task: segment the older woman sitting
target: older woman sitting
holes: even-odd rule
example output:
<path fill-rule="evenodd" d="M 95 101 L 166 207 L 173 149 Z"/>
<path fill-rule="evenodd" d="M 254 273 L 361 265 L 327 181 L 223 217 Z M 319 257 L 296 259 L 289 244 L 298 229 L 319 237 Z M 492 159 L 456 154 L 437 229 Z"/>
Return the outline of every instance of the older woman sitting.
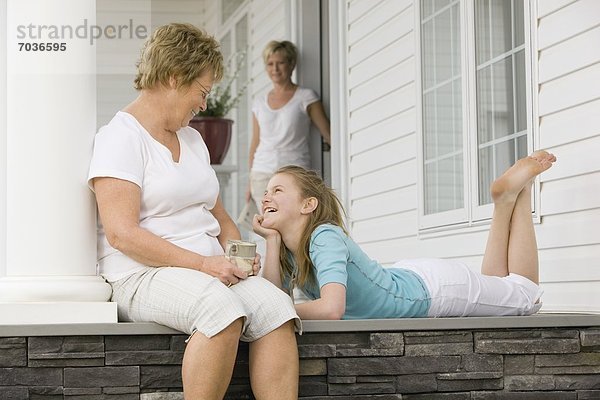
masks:
<path fill-rule="evenodd" d="M 208 150 L 199 133 L 188 126 L 190 119 L 204 108 L 213 84 L 223 76 L 223 57 L 214 38 L 189 24 L 170 24 L 158 28 L 147 41 L 142 51 L 134 84 L 140 95 L 115 116 L 96 136 L 88 183 L 96 195 L 100 220 L 98 232 L 99 271 L 113 287 L 113 301 L 117 301 L 120 319 L 126 321 L 153 321 L 190 334 L 183 361 L 183 384 L 185 399 L 221 399 L 226 392 L 233 370 L 239 339 L 250 342 L 250 377 L 255 396 L 260 399 L 297 399 L 298 359 L 293 323 L 298 319 L 290 298 L 268 281 L 259 277 L 250 277 L 223 256 L 226 239 L 240 239 L 240 233 L 222 205 L 215 171 L 210 167 Z M 253 272 L 258 272 L 260 261 L 256 258 Z"/>

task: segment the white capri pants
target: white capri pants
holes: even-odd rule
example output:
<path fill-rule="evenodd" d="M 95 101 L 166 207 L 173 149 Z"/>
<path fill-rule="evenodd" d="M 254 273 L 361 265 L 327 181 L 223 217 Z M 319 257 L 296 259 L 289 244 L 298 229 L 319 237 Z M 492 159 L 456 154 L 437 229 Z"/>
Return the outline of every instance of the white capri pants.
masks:
<path fill-rule="evenodd" d="M 197 331 L 211 338 L 239 318 L 244 318 L 241 340 L 251 342 L 256 340 L 276 329 L 289 320 L 295 320 L 296 326 L 301 332 L 300 320 L 289 296 L 270 282 L 260 277 L 250 277 L 230 287 L 226 286 L 216 278 L 204 273 L 185 268 L 169 267 L 147 267 L 140 271 L 120 280 L 111 283 L 113 289 L 112 300 L 117 302 L 120 321 L 147 321 L 159 323 L 189 334 Z"/>
<path fill-rule="evenodd" d="M 262 213 L 262 201 L 270 179 L 274 175 L 270 173 L 251 171 L 250 174 L 250 182 L 251 198 L 255 201 L 258 210 Z"/>
<path fill-rule="evenodd" d="M 470 270 L 466 264 L 454 260 L 436 259 L 414 259 L 400 261 L 389 268 L 401 268 L 413 271 L 422 278 L 430 295 L 430 302 L 429 317 L 493 316 L 528 315 L 536 313 L 541 307 L 541 302 L 537 303 L 543 292 L 539 285 L 520 275 L 512 273 L 505 277 L 488 276 Z"/>

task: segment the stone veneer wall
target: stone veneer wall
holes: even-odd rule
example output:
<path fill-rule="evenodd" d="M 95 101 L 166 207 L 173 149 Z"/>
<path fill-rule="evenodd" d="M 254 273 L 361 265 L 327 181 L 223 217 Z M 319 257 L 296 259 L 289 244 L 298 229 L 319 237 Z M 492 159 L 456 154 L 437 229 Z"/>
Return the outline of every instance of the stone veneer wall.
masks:
<path fill-rule="evenodd" d="M 393 400 L 440 399 L 447 400 L 470 399 L 515 399 L 566 400 L 600 399 L 600 327 L 585 328 L 565 328 L 368 332 L 308 333 L 298 337 L 301 360 L 301 398 L 315 400 L 333 399 L 342 400 L 360 399 Z M 161 335 L 55 336 L 0 337 L 0 399 L 134 400 L 182 399 L 180 367 L 186 336 L 165 334 Z M 241 343 L 233 378 L 226 399 L 252 399 L 248 377 L 248 344 Z"/>

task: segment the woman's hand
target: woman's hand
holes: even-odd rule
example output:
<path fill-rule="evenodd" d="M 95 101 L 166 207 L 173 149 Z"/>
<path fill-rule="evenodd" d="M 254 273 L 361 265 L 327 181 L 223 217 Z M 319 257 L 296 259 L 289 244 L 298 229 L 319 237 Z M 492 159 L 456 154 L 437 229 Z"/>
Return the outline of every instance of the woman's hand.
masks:
<path fill-rule="evenodd" d="M 281 236 L 278 230 L 263 227 L 262 224 L 264 217 L 260 215 L 254 215 L 252 223 L 253 231 L 257 234 L 266 239 L 273 238 L 277 238 Z"/>
<path fill-rule="evenodd" d="M 231 286 L 248 277 L 247 273 L 242 270 L 232 263 L 224 256 L 207 256 L 204 260 L 201 271 L 217 278 L 224 284 L 228 286 Z M 260 257 L 259 262 L 260 264 Z"/>
<path fill-rule="evenodd" d="M 261 268 L 261 255 L 257 253 L 254 259 L 253 268 L 253 274 L 254 276 L 258 276 L 258 274 Z"/>

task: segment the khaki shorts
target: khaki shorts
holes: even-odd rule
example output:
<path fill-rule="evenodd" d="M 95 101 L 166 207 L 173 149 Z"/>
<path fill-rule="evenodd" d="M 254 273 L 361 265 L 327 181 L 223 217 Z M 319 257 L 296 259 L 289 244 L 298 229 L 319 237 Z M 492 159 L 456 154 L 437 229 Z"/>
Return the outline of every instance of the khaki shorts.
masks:
<path fill-rule="evenodd" d="M 183 268 L 169 267 L 146 267 L 145 269 L 111 284 L 113 289 L 112 301 L 117 302 L 120 321 L 155 322 L 189 334 L 197 331 L 211 338 L 239 318 L 244 318 L 241 340 L 251 342 L 256 340 L 276 329 L 289 320 L 294 320 L 299 331 L 301 331 L 300 320 L 288 295 L 268 281 L 260 277 L 250 277 L 228 288 L 216 278 L 201 272 Z"/>
<path fill-rule="evenodd" d="M 489 276 L 480 274 L 469 269 L 467 265 L 454 260 L 436 259 L 417 259 L 400 261 L 389 268 L 401 268 L 411 270 L 422 278 L 430 295 L 430 302 L 429 317 L 491 316 L 528 315 L 535 313 L 541 308 L 541 302 L 536 303 L 540 298 L 543 291 L 537 284 L 518 274 L 511 274 L 505 277 Z"/>

